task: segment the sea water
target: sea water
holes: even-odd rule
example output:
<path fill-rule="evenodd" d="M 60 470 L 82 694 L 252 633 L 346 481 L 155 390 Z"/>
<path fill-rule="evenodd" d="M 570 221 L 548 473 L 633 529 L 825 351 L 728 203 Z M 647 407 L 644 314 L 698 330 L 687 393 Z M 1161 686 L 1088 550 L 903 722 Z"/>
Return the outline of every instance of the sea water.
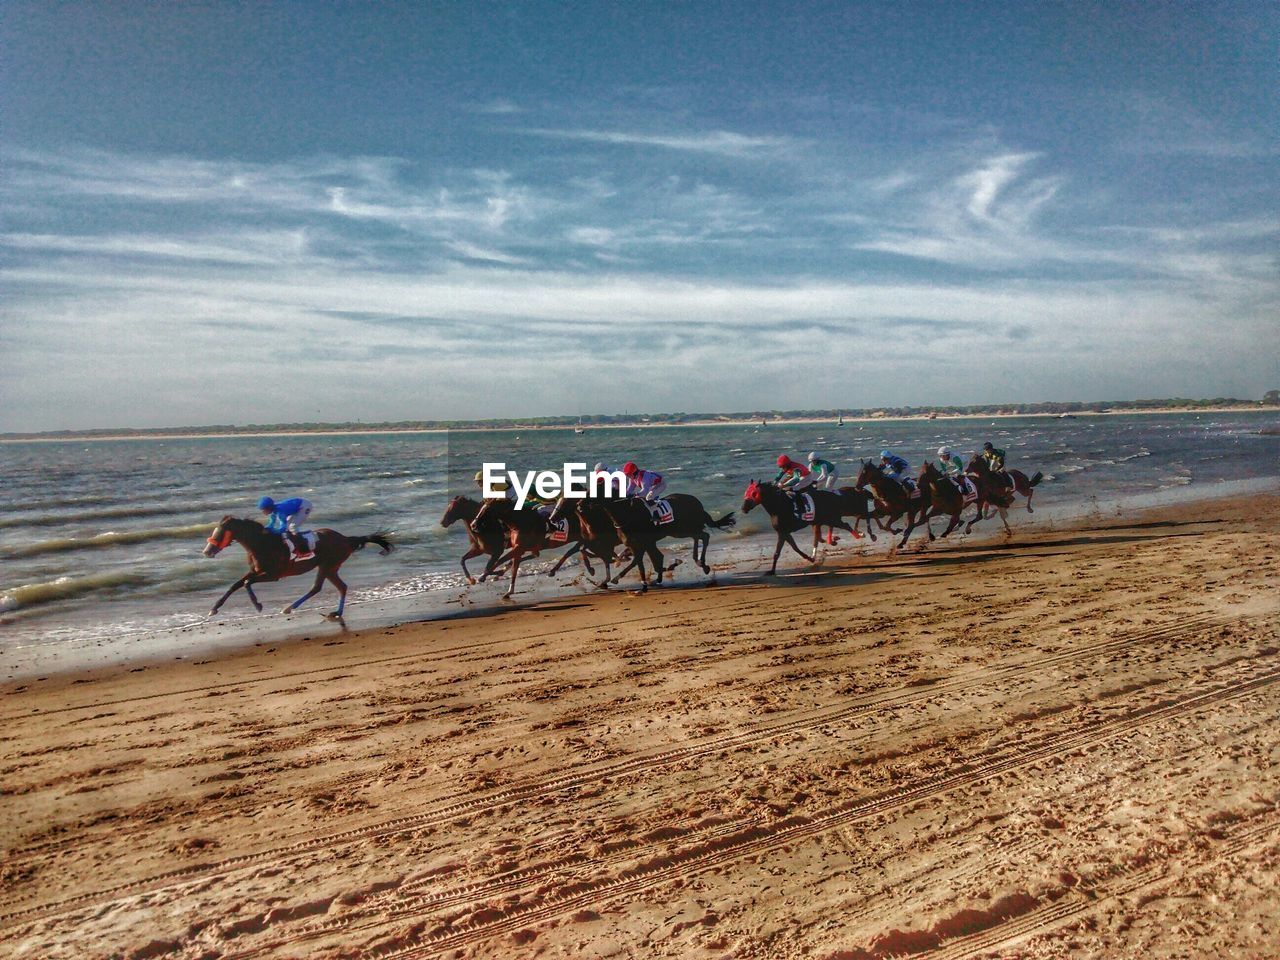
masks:
<path fill-rule="evenodd" d="M 1275 486 L 1280 472 L 1280 438 L 1259 432 L 1280 420 L 1275 412 L 1001 418 L 986 418 L 798 424 L 571 429 L 538 429 L 470 432 L 0 442 L 0 677 L 22 676 L 41 670 L 165 654 L 188 655 L 206 645 L 316 633 L 336 597 L 330 586 L 291 618 L 275 612 L 310 588 L 310 575 L 255 588 L 267 611 L 259 615 L 242 593 L 232 597 L 212 624 L 206 616 L 213 602 L 246 568 L 243 551 L 234 544 L 215 559 L 201 557 L 206 538 L 222 515 L 257 517 L 257 498 L 304 496 L 315 504 L 310 525 L 356 536 L 389 529 L 398 550 L 386 557 L 373 546 L 353 556 L 341 570 L 351 588 L 346 615 L 351 627 L 444 615 L 496 603 L 506 583 L 467 587 L 457 562 L 468 546 L 461 523 L 446 530 L 439 523 L 451 493 L 476 493 L 471 477 L 483 461 L 505 461 L 510 469 L 559 469 L 565 461 L 622 463 L 631 460 L 665 475 L 670 491 L 696 494 L 715 518 L 736 510 L 737 527 L 713 532 L 709 558 L 721 574 L 768 565 L 773 543 L 763 511 L 741 514 L 743 489 L 752 478 L 772 479 L 780 452 L 802 460 L 811 450 L 836 463 L 845 482 L 852 483 L 861 461 L 888 447 L 917 467 L 944 443 L 966 458 L 988 440 L 1007 451 L 1010 466 L 1046 477 L 1035 493 L 1035 515 L 1011 511 L 1014 526 L 1054 523 L 1073 515 Z M 554 584 L 540 576 L 545 559 L 530 563 L 521 598 L 591 590 L 573 559 Z M 677 582 L 702 580 L 686 562 Z M 687 556 L 687 544 L 677 544 L 672 556 Z M 800 559 L 784 553 L 783 567 Z M 1000 529 L 995 519 L 978 528 Z"/>

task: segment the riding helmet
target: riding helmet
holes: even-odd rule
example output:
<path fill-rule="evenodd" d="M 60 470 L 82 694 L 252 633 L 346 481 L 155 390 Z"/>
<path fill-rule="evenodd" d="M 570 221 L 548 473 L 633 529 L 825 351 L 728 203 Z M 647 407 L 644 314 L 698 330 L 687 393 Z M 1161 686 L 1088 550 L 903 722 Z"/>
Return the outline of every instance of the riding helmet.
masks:
<path fill-rule="evenodd" d="M 880 457 L 883 459 L 887 459 L 891 456 L 891 452 L 887 449 L 883 449 L 880 453 Z"/>
<path fill-rule="evenodd" d="M 816 452 L 810 452 L 808 455 L 807 462 L 812 463 L 818 460 L 818 456 Z"/>
<path fill-rule="evenodd" d="M 639 472 L 638 466 L 633 462 L 628 461 L 624 466 L 623 471 L 624 475 L 629 477 L 633 476 Z"/>
<path fill-rule="evenodd" d="M 939 448 L 938 453 L 939 458 L 946 460 L 951 458 L 951 452 L 948 447 L 944 446 Z"/>
<path fill-rule="evenodd" d="M 264 511 L 273 510 L 275 506 L 275 502 L 270 496 L 263 496 L 258 502 L 258 509 Z"/>
<path fill-rule="evenodd" d="M 778 457 L 777 462 L 777 466 L 780 468 L 785 468 L 791 465 L 791 461 L 788 455 L 783 454 Z"/>

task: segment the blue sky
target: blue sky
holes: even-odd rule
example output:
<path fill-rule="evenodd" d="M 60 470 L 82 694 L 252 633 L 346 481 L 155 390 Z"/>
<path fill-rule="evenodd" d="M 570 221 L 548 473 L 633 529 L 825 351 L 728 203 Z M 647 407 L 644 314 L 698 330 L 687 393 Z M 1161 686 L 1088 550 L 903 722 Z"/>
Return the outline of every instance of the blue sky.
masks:
<path fill-rule="evenodd" d="M 0 20 L 0 430 L 322 420 L 452 418 L 633 411 L 700 411 L 1221 395 L 1256 397 L 1280 384 L 1280 96 L 1280 6 L 1273 3 L 914 3 L 65 4 L 5 2 Z"/>

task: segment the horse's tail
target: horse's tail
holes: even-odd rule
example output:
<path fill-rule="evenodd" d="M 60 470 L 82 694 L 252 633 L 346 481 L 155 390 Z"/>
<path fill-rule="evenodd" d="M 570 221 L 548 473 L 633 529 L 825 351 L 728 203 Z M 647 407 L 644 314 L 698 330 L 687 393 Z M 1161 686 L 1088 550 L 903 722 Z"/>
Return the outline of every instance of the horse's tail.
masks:
<path fill-rule="evenodd" d="M 1042 472 L 1038 471 L 1029 479 L 1028 484 L 1029 488 L 1034 488 L 1036 486 L 1043 480 L 1043 476 Z"/>
<path fill-rule="evenodd" d="M 710 514 L 704 514 L 704 525 L 720 529 L 731 527 L 736 525 L 736 519 L 732 511 L 719 520 L 713 520 Z"/>
<path fill-rule="evenodd" d="M 368 543 L 373 543 L 379 546 L 383 555 L 389 554 L 394 548 L 389 531 L 381 530 L 370 535 L 348 538 L 353 545 L 353 552 L 360 550 Z"/>

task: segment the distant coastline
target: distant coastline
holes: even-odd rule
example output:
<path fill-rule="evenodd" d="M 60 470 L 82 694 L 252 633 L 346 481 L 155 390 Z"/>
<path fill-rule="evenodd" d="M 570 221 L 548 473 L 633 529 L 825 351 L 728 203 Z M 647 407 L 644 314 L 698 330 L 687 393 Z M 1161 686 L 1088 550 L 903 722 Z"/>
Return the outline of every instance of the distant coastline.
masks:
<path fill-rule="evenodd" d="M 587 429 L 628 429 L 674 427 L 749 426 L 766 421 L 769 425 L 844 424 L 923 420 L 996 419 L 1153 414 L 1228 413 L 1280 411 L 1280 404 L 1269 394 L 1264 402 L 1222 398 L 1211 400 L 1153 400 L 1100 403 L 1054 402 L 963 407 L 847 409 L 743 412 L 730 414 L 683 414 L 566 416 L 526 419 L 458 421 L 420 421 L 211 425 L 206 427 L 108 428 L 80 431 L 13 432 L 0 434 L 0 443 L 225 438 L 447 433 L 452 431 L 483 432 L 519 430 L 568 430 L 580 425 Z"/>

